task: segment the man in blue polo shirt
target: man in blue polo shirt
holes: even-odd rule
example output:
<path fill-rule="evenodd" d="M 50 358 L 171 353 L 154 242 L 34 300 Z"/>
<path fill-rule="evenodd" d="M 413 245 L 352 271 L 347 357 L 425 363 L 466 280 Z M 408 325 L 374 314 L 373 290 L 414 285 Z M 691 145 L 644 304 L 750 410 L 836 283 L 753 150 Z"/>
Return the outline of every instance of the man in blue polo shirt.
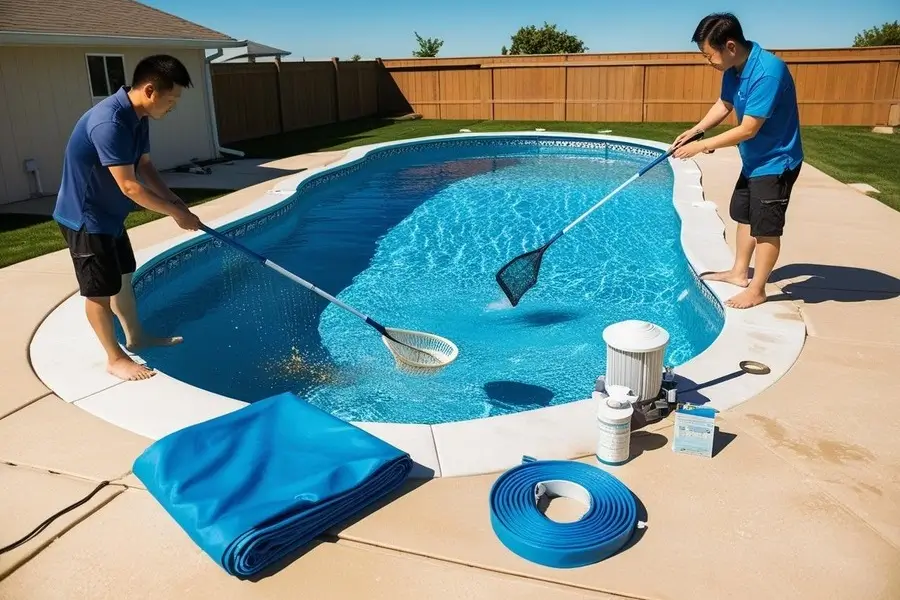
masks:
<path fill-rule="evenodd" d="M 191 79 L 184 65 L 173 56 L 158 55 L 145 58 L 135 68 L 131 86 L 122 88 L 87 111 L 76 123 L 65 150 L 62 178 L 54 214 L 69 249 L 81 295 L 85 297 L 87 318 L 107 354 L 107 371 L 125 381 L 151 378 L 154 372 L 132 360 L 115 338 L 113 315 L 118 316 L 126 336 L 126 348 L 133 349 L 148 345 L 169 345 L 182 341 L 179 337 L 159 338 L 148 336 L 143 330 L 138 319 L 131 279 L 136 267 L 135 258 L 125 226 L 125 220 L 135 203 L 147 209 L 170 216 L 185 230 L 197 230 L 201 222 L 165 184 L 150 160 L 149 118 L 161 119 L 177 104 L 183 88 L 191 87 Z M 145 183 L 138 182 L 138 174 Z"/>
<path fill-rule="evenodd" d="M 737 222 L 735 259 L 732 270 L 704 275 L 703 279 L 727 282 L 746 289 L 725 302 L 732 308 L 748 308 L 766 302 L 765 285 L 778 259 L 788 203 L 803 160 L 796 92 L 792 75 L 783 61 L 754 42 L 746 40 L 740 24 L 733 14 L 710 14 L 698 24 L 692 39 L 712 66 L 723 73 L 720 97 L 699 123 L 676 138 L 674 145 L 697 132 L 716 127 L 735 109 L 739 125 L 715 137 L 683 145 L 672 156 L 684 159 L 720 148 L 738 145 L 742 167 L 730 204 L 730 217 Z M 750 262 L 755 250 L 756 256 L 753 278 L 748 280 Z"/>

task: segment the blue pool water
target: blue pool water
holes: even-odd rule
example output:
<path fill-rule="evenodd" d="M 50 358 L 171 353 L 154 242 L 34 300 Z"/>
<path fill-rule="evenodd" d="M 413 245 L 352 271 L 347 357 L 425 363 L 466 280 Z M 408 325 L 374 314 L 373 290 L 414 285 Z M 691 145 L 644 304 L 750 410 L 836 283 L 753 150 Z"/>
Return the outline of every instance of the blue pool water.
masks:
<path fill-rule="evenodd" d="M 538 283 L 515 309 L 507 306 L 493 276 L 505 262 L 520 253 L 537 247 L 652 159 L 658 151 L 575 141 L 526 140 L 457 141 L 394 149 L 301 189 L 293 200 L 240 232 L 241 242 L 388 326 L 428 331 L 451 338 L 461 350 L 458 360 L 434 377 L 417 377 L 398 373 L 378 334 L 356 317 L 228 247 L 210 242 L 181 252 L 138 275 L 136 287 L 143 319 L 152 331 L 185 336 L 180 346 L 141 353 L 152 366 L 192 385 L 249 402 L 289 389 L 343 419 L 428 424 L 490 416 L 579 400 L 590 395 L 595 378 L 605 371 L 604 326 L 624 319 L 644 319 L 664 327 L 671 335 L 666 361 L 677 366 L 703 351 L 721 331 L 723 315 L 693 275 L 680 246 L 680 222 L 672 203 L 673 174 L 665 162 L 637 180 L 555 243 L 545 256 Z"/>

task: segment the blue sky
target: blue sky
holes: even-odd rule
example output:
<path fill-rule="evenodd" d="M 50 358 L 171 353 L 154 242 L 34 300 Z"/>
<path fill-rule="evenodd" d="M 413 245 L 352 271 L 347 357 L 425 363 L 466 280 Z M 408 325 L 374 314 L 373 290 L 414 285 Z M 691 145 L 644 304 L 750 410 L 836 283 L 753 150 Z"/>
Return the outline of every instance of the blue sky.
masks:
<path fill-rule="evenodd" d="M 900 19 L 900 7 L 895 0 L 786 0 L 775 10 L 773 0 L 750 2 L 717 2 L 694 0 L 599 1 L 595 0 L 439 0 L 427 9 L 425 0 L 342 0 L 335 2 L 316 0 L 191 0 L 141 0 L 147 4 L 220 31 L 239 39 L 249 39 L 294 52 L 288 60 L 319 60 L 336 56 L 345 59 L 357 53 L 366 58 L 407 58 L 417 46 L 413 32 L 445 40 L 439 56 L 498 55 L 520 26 L 550 22 L 582 39 L 591 52 L 694 50 L 689 40 L 698 20 L 709 12 L 730 11 L 739 16 L 747 36 L 769 48 L 843 47 L 852 45 L 854 35 L 865 28 Z M 373 25 L 381 19 L 384 25 Z"/>

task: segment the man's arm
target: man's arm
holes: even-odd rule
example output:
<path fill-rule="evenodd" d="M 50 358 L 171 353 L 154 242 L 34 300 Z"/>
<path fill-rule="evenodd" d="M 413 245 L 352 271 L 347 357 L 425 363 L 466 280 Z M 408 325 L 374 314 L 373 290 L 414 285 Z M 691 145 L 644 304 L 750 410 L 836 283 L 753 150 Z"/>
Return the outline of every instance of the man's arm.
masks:
<path fill-rule="evenodd" d="M 707 131 L 721 124 L 733 110 L 733 99 L 736 88 L 737 82 L 733 76 L 728 73 L 724 73 L 722 79 L 719 97 L 700 122 L 677 139 L 676 144 L 684 138 L 688 138 L 701 131 Z"/>
<path fill-rule="evenodd" d="M 710 153 L 717 149 L 736 145 L 755 136 L 765 121 L 764 119 L 745 114 L 739 125 L 711 138 L 703 139 L 678 147 L 672 155 L 676 158 L 689 159 L 701 152 Z"/>
<path fill-rule="evenodd" d="M 150 188 L 143 185 L 138 181 L 133 165 L 123 165 L 109 166 L 108 168 L 123 194 L 139 205 L 149 210 L 170 216 L 183 215 L 186 209 L 181 204 L 177 204 L 163 197 Z"/>
<path fill-rule="evenodd" d="M 137 180 L 134 167 L 130 165 L 116 165 L 108 167 L 113 177 L 124 194 L 139 205 L 149 210 L 171 216 L 182 229 L 191 230 L 198 230 L 201 224 L 198 217 L 194 214 L 182 203 L 177 204 L 162 198 Z"/>
<path fill-rule="evenodd" d="M 673 146 L 677 145 L 686 139 L 701 131 L 707 131 L 717 126 L 726 119 L 733 109 L 733 105 L 720 97 L 711 107 L 705 116 L 693 127 L 679 135 L 673 142 Z"/>
<path fill-rule="evenodd" d="M 712 138 L 702 141 L 704 148 L 708 151 L 735 145 L 755 137 L 766 120 L 771 116 L 778 101 L 780 92 L 780 78 L 771 75 L 764 77 L 754 84 L 748 95 L 748 99 L 741 122 L 738 126 Z"/>
<path fill-rule="evenodd" d="M 187 207 L 181 199 L 171 191 L 162 179 L 152 162 L 150 154 L 150 149 L 151 145 L 150 141 L 149 122 L 145 119 L 141 124 L 140 132 L 141 150 L 141 154 L 137 168 L 137 173 L 139 176 L 155 194 L 177 205 L 180 205 L 187 209 Z"/>
<path fill-rule="evenodd" d="M 726 147 L 737 145 L 742 142 L 751 139 L 756 136 L 766 119 L 752 116 L 745 114 L 739 125 L 711 138 L 703 140 L 699 142 L 707 152 Z"/>
<path fill-rule="evenodd" d="M 97 152 L 100 164 L 109 169 L 121 192 L 137 204 L 149 210 L 173 217 L 178 225 L 184 229 L 195 230 L 199 228 L 200 222 L 197 216 L 192 213 L 181 203 L 174 203 L 159 195 L 138 181 L 133 163 L 132 134 L 116 122 L 108 121 L 95 125 L 90 132 L 90 137 Z M 145 155 L 148 144 L 145 135 L 144 144 Z"/>
<path fill-rule="evenodd" d="M 721 98 L 720 97 L 710 109 L 706 115 L 695 127 L 696 131 L 707 131 L 719 125 L 729 116 L 733 109 L 732 105 Z"/>
<path fill-rule="evenodd" d="M 146 153 L 141 156 L 138 166 L 137 172 L 140 177 L 156 195 L 175 204 L 183 206 L 187 208 L 186 204 L 175 194 L 174 194 L 162 179 L 152 162 L 149 153 Z"/>

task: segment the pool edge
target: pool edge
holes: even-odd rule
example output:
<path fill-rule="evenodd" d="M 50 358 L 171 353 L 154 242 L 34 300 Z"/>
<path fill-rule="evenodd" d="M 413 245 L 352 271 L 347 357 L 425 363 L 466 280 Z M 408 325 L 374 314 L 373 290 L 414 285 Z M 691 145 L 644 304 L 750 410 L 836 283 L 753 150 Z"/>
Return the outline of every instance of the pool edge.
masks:
<path fill-rule="evenodd" d="M 154 439 L 190 424 L 241 408 L 247 403 L 198 388 L 161 373 L 147 382 L 123 383 L 104 373 L 102 351 L 93 353 L 83 337 L 93 335 L 83 317 L 83 304 L 77 294 L 64 301 L 42 321 L 30 343 L 29 352 L 36 375 L 60 398 L 116 425 Z M 542 458 L 574 458 L 593 454 L 596 406 L 588 399 L 505 415 L 433 425 L 353 422 L 408 452 L 420 466 L 414 476 L 427 477 L 471 475 L 501 470 L 519 463 L 524 453 Z M 706 350 L 677 368 L 684 381 L 700 384 L 711 375 L 718 377 L 742 359 L 765 361 L 772 370 L 769 375 L 738 377 L 703 391 L 709 405 L 724 411 L 753 397 L 779 379 L 799 356 L 807 330 L 798 312 L 778 303 L 767 303 L 748 312 L 724 308 L 725 322 L 722 331 Z M 724 224 L 714 205 L 704 199 L 701 169 L 692 161 L 669 160 L 674 176 L 672 200 L 681 222 L 681 242 L 687 261 L 696 277 L 702 271 L 730 266 L 733 256 L 724 239 Z M 264 212 L 278 210 L 306 179 L 352 164 L 379 148 L 461 138 L 554 137 L 626 143 L 666 151 L 668 144 L 622 136 L 557 132 L 519 131 L 428 136 L 356 147 L 334 163 L 282 179 L 253 203 L 207 223 L 214 228 L 234 228 Z M 179 251 L 206 234 L 195 232 L 177 236 L 138 252 L 139 270 Z M 727 284 L 700 282 L 722 303 L 738 289 Z M 79 348 L 77 361 L 71 360 L 73 347 Z M 72 318 L 76 309 L 82 318 Z M 470 441 L 479 439 L 477 449 Z"/>

